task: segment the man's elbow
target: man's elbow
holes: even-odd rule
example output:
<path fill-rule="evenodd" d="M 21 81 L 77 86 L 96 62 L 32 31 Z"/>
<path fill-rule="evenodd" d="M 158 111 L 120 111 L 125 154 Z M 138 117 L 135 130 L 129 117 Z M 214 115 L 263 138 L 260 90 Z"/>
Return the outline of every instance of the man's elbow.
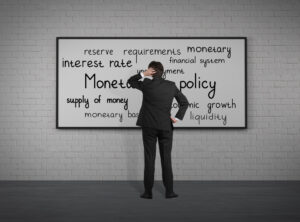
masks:
<path fill-rule="evenodd" d="M 189 102 L 186 98 L 182 103 L 182 106 L 186 108 L 188 108 L 189 104 Z"/>
<path fill-rule="evenodd" d="M 132 82 L 129 78 L 129 80 L 127 80 L 127 85 L 131 86 L 133 88 Z"/>
<path fill-rule="evenodd" d="M 131 82 L 128 82 L 129 86 L 134 89 L 139 88 L 136 86 L 137 85 Z"/>

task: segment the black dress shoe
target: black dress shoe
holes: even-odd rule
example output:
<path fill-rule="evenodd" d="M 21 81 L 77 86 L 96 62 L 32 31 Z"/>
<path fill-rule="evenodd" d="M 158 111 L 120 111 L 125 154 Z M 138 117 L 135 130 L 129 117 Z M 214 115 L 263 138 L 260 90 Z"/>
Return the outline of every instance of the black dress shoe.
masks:
<path fill-rule="evenodd" d="M 139 196 L 142 198 L 148 199 L 152 199 L 152 193 L 146 192 L 145 192 Z"/>
<path fill-rule="evenodd" d="M 165 197 L 168 198 L 174 198 L 178 197 L 178 194 L 174 193 L 176 192 L 172 192 L 170 193 L 166 193 Z"/>

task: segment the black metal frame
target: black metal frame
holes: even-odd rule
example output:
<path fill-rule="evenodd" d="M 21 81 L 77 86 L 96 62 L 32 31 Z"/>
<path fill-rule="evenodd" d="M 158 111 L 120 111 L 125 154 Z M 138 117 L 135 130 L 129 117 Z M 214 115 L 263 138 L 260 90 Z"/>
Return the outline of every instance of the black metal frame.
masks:
<path fill-rule="evenodd" d="M 59 129 L 124 129 L 138 129 L 142 128 L 137 126 L 131 127 L 122 127 L 118 126 L 108 127 L 59 127 L 58 122 L 59 122 L 58 109 L 58 83 L 58 66 L 59 50 L 58 52 L 59 44 L 59 40 L 62 39 L 242 39 L 244 40 L 245 52 L 245 59 L 244 57 L 245 65 L 245 119 L 245 126 L 241 127 L 186 127 L 178 127 L 174 126 L 174 129 L 247 129 L 247 37 L 132 37 L 128 36 L 126 37 L 56 37 L 56 128 Z"/>

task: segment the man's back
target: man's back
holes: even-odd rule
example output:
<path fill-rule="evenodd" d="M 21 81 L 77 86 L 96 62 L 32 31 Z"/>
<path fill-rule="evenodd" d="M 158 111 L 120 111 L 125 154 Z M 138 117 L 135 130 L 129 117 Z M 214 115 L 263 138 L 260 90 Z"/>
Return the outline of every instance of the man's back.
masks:
<path fill-rule="evenodd" d="M 140 89 L 143 93 L 143 100 L 142 104 L 136 124 L 137 125 L 146 127 L 150 127 L 158 129 L 167 130 L 173 128 L 173 124 L 171 120 L 171 111 L 173 99 L 175 98 L 179 104 L 179 109 L 175 116 L 178 119 L 182 120 L 188 107 L 188 101 L 186 97 L 182 94 L 173 81 L 166 80 L 161 78 L 154 78 L 151 80 L 145 77 L 143 81 L 137 81 L 142 78 L 140 74 L 137 74 L 129 78 L 128 83 L 134 88 Z"/>
<path fill-rule="evenodd" d="M 152 189 L 154 182 L 154 170 L 156 150 L 156 143 L 158 139 L 162 168 L 162 175 L 163 183 L 166 189 L 166 198 L 174 198 L 179 196 L 173 190 L 173 174 L 171 156 L 173 133 L 173 123 L 171 119 L 171 111 L 173 99 L 175 98 L 179 104 L 179 109 L 175 116 L 175 118 L 182 120 L 188 107 L 189 102 L 176 86 L 174 82 L 161 78 L 164 70 L 163 65 L 159 62 L 153 61 L 148 65 L 148 69 L 144 72 L 139 73 L 130 77 L 127 82 L 131 87 L 139 89 L 143 92 L 143 100 L 142 104 L 136 125 L 142 126 L 142 133 L 144 149 L 145 166 L 144 169 L 144 182 L 145 192 L 140 196 L 141 198 L 152 199 Z M 151 75 L 153 80 L 146 78 L 142 81 L 138 81 L 142 78 Z"/>

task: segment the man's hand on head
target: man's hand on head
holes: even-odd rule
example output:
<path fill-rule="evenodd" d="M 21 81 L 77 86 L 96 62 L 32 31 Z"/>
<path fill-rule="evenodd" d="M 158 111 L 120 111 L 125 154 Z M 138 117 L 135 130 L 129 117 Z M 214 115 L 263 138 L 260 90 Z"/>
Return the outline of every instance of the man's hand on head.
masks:
<path fill-rule="evenodd" d="M 149 68 L 144 72 L 143 71 L 144 76 L 151 76 L 155 74 L 157 72 L 152 68 L 151 67 Z"/>

